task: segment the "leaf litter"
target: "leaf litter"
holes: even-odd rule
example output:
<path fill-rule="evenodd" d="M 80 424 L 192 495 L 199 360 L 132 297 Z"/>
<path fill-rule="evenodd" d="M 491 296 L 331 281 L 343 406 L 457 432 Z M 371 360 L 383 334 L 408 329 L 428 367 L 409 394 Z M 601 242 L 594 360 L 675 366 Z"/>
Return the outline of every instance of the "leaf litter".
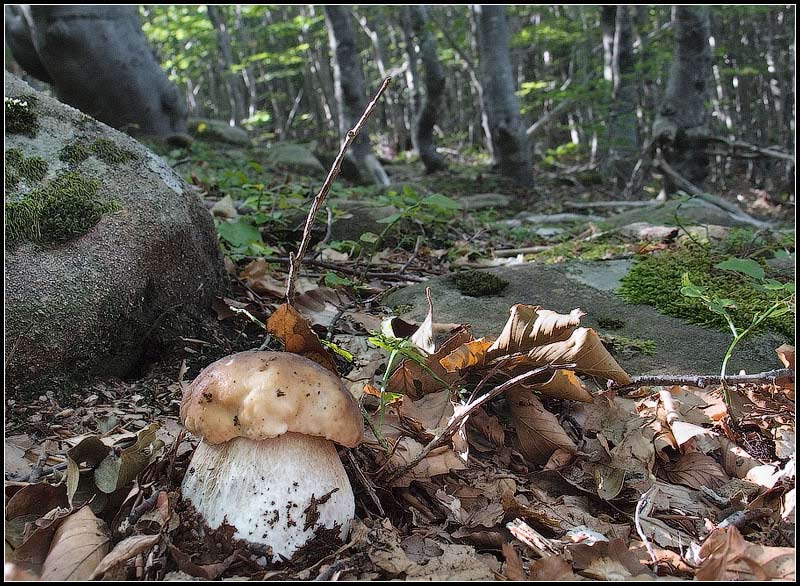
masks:
<path fill-rule="evenodd" d="M 538 306 L 515 305 L 498 337 L 474 338 L 467 326 L 435 323 L 435 299 L 421 325 L 382 314 L 378 298 L 366 301 L 347 287 L 300 283 L 294 305 L 272 302 L 283 293 L 269 266 L 251 264 L 240 274 L 243 296 L 216 302 L 221 321 L 238 324 L 248 344 L 299 353 L 342 375 L 369 420 L 366 441 L 343 458 L 356 493 L 357 517 L 347 543 L 324 533 L 288 561 L 234 539 L 230 530 L 209 530 L 180 497 L 180 485 L 196 441 L 176 420 L 185 370 L 159 381 L 150 397 L 131 400 L 131 388 L 98 385 L 77 410 L 62 409 L 51 395 L 6 427 L 6 575 L 55 579 L 299 579 L 510 580 L 794 579 L 794 413 L 792 381 L 738 385 L 740 426 L 731 428 L 719 387 L 635 387 L 624 394 L 609 390 L 609 382 L 624 386 L 632 381 L 594 330 L 580 326 L 583 310 L 560 314 Z M 776 353 L 785 366 L 794 363 L 794 349 L 785 345 Z M 188 341 L 200 362 L 208 362 L 206 345 Z"/>

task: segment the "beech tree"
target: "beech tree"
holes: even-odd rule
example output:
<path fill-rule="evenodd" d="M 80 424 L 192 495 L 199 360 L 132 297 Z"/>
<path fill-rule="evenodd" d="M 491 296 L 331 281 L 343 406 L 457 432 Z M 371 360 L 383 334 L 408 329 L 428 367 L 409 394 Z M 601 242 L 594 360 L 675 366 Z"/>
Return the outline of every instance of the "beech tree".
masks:
<path fill-rule="evenodd" d="M 208 17 L 216 32 L 219 45 L 224 79 L 231 105 L 231 119 L 238 126 L 247 115 L 247 109 L 244 84 L 242 78 L 233 72 L 234 59 L 231 44 L 231 37 L 228 29 L 227 16 L 223 6 L 213 5 L 207 5 Z"/>
<path fill-rule="evenodd" d="M 532 166 L 528 142 L 521 116 L 519 102 L 515 92 L 514 78 L 509 51 L 509 39 L 510 35 L 504 5 L 475 5 L 473 9 L 477 19 L 478 27 L 477 35 L 482 83 L 495 159 L 501 174 L 512 179 L 523 186 L 533 186 Z"/>
<path fill-rule="evenodd" d="M 429 27 L 429 6 L 413 5 L 409 7 L 411 26 L 416 46 L 407 47 L 409 59 L 413 63 L 414 52 L 418 49 L 421 63 L 424 69 L 423 81 L 424 95 L 419 87 L 415 87 L 415 111 L 412 136 L 415 147 L 428 173 L 443 169 L 447 166 L 443 157 L 437 152 L 434 137 L 434 126 L 438 123 L 443 100 L 446 81 L 445 71 L 438 57 L 435 37 Z"/>
<path fill-rule="evenodd" d="M 710 18 L 708 8 L 699 6 L 675 6 L 672 13 L 675 41 L 674 55 L 665 94 L 653 126 L 653 142 L 661 150 L 665 160 L 682 176 L 698 187 L 702 185 L 708 173 L 709 158 L 705 151 L 705 146 L 711 134 L 709 126 L 711 114 L 707 104 L 710 98 L 711 64 L 711 49 L 709 43 Z M 669 193 L 672 189 L 671 182 L 667 182 L 666 189 Z"/>
<path fill-rule="evenodd" d="M 340 137 L 344 137 L 362 114 L 367 103 L 366 84 L 356 42 L 354 18 L 350 7 L 325 5 L 325 14 L 332 56 L 335 94 L 338 112 Z M 348 156 L 358 169 L 362 176 L 369 177 L 377 184 L 389 185 L 388 176 L 372 151 L 369 136 L 365 129 L 361 131 L 348 152 Z"/>
<path fill-rule="evenodd" d="M 60 100 L 116 128 L 139 134 L 168 136 L 186 131 L 186 109 L 177 88 L 167 79 L 142 31 L 138 6 L 64 5 L 6 5 L 6 40 L 19 64 L 31 75 L 52 85 Z"/>

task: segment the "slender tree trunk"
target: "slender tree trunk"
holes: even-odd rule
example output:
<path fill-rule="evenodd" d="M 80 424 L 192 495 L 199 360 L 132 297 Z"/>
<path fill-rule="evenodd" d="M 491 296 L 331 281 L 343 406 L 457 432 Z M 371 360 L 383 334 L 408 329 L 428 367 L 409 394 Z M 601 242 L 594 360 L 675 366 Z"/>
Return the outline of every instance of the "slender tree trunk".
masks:
<path fill-rule="evenodd" d="M 613 49 L 613 99 L 608 126 L 607 142 L 609 147 L 608 158 L 608 171 L 619 188 L 625 186 L 630 176 L 640 151 L 638 137 L 636 111 L 638 99 L 638 88 L 635 78 L 635 62 L 633 50 L 633 39 L 630 9 L 626 6 L 617 6 L 616 11 L 616 18 Z"/>
<path fill-rule="evenodd" d="M 481 76 L 495 156 L 501 174 L 512 179 L 523 186 L 533 186 L 533 178 L 530 151 L 521 117 L 519 102 L 515 93 L 514 80 L 509 51 L 509 39 L 510 35 L 504 5 L 477 5 L 473 7 L 478 23 L 478 44 L 480 56 Z"/>
<path fill-rule="evenodd" d="M 677 172 L 697 186 L 701 186 L 707 175 L 709 160 L 704 150 L 710 131 L 710 113 L 707 107 L 710 95 L 711 71 L 711 52 L 709 44 L 710 21 L 708 8 L 699 6 L 674 6 L 673 11 L 673 24 L 676 36 L 675 51 L 665 95 L 653 126 L 654 144 L 661 149 L 665 158 Z M 667 193 L 673 191 L 674 186 L 668 181 L 665 186 Z"/>
<path fill-rule="evenodd" d="M 607 81 L 614 82 L 613 69 L 613 53 L 616 19 L 617 6 L 605 5 L 601 7 L 600 15 L 602 34 L 603 58 L 603 78 Z"/>
<path fill-rule="evenodd" d="M 64 5 L 20 5 L 13 21 L 6 23 L 7 42 L 19 52 L 21 66 L 31 68 L 28 73 L 52 84 L 60 100 L 116 128 L 139 134 L 167 136 L 186 132 L 186 108 L 179 91 L 169 80 L 156 59 L 153 51 L 142 31 L 138 6 Z"/>
<path fill-rule="evenodd" d="M 429 7 L 413 4 L 410 8 L 412 29 L 419 44 L 420 59 L 424 69 L 424 81 L 425 94 L 418 108 L 415 108 L 415 118 L 413 126 L 414 145 L 419 154 L 427 173 L 434 172 L 446 168 L 446 163 L 443 157 L 437 152 L 434 137 L 434 127 L 438 122 L 445 90 L 446 80 L 445 73 L 438 57 L 435 38 L 429 28 Z M 415 48 L 413 44 L 407 48 L 412 54 Z"/>
<path fill-rule="evenodd" d="M 230 35 L 228 30 L 227 15 L 219 5 L 207 5 L 208 16 L 216 32 L 223 69 L 223 77 L 229 97 L 231 116 L 231 120 L 236 126 L 240 125 L 242 120 L 247 117 L 247 109 L 244 90 L 240 76 L 232 71 L 234 63 Z"/>
<path fill-rule="evenodd" d="M 354 18 L 349 6 L 326 5 L 324 8 L 331 49 L 333 56 L 335 96 L 339 113 L 339 131 L 342 139 L 362 114 L 367 102 L 364 74 L 357 47 L 353 22 Z M 366 127 L 353 142 L 348 156 L 359 170 L 362 176 L 371 177 L 375 183 L 386 185 L 390 183 L 388 176 L 373 153 Z"/>

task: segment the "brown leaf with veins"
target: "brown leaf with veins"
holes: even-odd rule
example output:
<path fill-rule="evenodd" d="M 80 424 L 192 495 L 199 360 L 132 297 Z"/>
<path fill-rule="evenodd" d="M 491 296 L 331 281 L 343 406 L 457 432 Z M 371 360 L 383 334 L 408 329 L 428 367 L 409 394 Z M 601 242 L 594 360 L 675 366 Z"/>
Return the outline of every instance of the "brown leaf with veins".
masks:
<path fill-rule="evenodd" d="M 502 550 L 506 562 L 504 570 L 504 574 L 507 579 L 513 581 L 527 581 L 529 578 L 523 567 L 522 562 L 518 554 L 512 545 L 508 543 L 502 543 Z"/>
<path fill-rule="evenodd" d="M 460 346 L 438 361 L 446 371 L 451 373 L 473 367 L 482 368 L 485 363 L 488 349 L 492 346 L 494 340 L 483 338 L 465 343 Z"/>
<path fill-rule="evenodd" d="M 580 577 L 574 574 L 572 569 L 572 565 L 560 555 L 551 555 L 534 561 L 529 565 L 529 580 L 551 582 L 571 581 L 580 580 Z"/>
<path fill-rule="evenodd" d="M 660 471 L 663 478 L 672 483 L 686 486 L 699 490 L 703 487 L 714 489 L 726 484 L 730 480 L 721 467 L 712 457 L 700 452 L 691 452 L 682 455 L 678 460 L 673 463 L 662 465 Z"/>
<path fill-rule="evenodd" d="M 562 369 L 554 372 L 550 379 L 542 383 L 534 383 L 530 385 L 532 389 L 543 395 L 559 399 L 563 399 L 591 403 L 593 402 L 593 397 L 583 383 L 574 372 Z M 523 383 L 522 386 L 529 386 Z"/>
<path fill-rule="evenodd" d="M 565 340 L 571 335 L 573 331 L 580 323 L 580 318 L 586 314 L 577 308 L 567 315 L 544 309 L 537 305 L 516 304 L 510 308 L 511 315 L 499 337 L 488 351 L 489 360 L 500 356 L 527 351 L 534 347 Z"/>
<path fill-rule="evenodd" d="M 533 462 L 543 465 L 547 463 L 550 457 L 556 450 L 561 449 L 573 453 L 577 452 L 577 447 L 564 430 L 554 415 L 545 409 L 537 397 L 530 391 L 524 388 L 516 387 L 505 392 L 519 443 L 519 450 L 528 462 Z"/>
<path fill-rule="evenodd" d="M 702 561 L 695 575 L 696 580 L 709 581 L 757 580 L 762 581 L 774 580 L 796 581 L 795 559 L 796 553 L 794 547 L 773 547 L 746 542 L 736 527 L 731 525 L 722 529 L 716 529 L 708 537 L 701 547 L 699 555 Z"/>
<path fill-rule="evenodd" d="M 87 505 L 63 521 L 54 534 L 50 549 L 43 565 L 43 572 L 41 577 L 43 581 L 89 580 L 95 569 L 109 551 L 110 533 L 105 522 L 97 518 Z"/>
<path fill-rule="evenodd" d="M 301 355 L 319 364 L 337 374 L 337 370 L 333 360 L 321 343 L 318 337 L 313 331 L 305 318 L 293 307 L 289 304 L 281 304 L 267 321 L 267 331 L 279 338 L 284 342 L 285 351 Z"/>

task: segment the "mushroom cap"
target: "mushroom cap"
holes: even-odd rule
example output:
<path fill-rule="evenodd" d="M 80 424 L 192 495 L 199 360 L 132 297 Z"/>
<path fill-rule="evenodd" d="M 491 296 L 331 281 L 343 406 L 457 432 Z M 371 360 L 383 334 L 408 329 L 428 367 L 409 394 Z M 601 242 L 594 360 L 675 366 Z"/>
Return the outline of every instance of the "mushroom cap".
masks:
<path fill-rule="evenodd" d="M 239 437 L 245 437 L 256 441 L 276 437 L 288 432 L 319 436 L 348 447 L 356 447 L 363 438 L 363 418 L 356 401 L 334 373 L 306 358 L 289 352 L 247 351 L 227 356 L 206 367 L 191 384 L 184 388 L 180 411 L 181 419 L 189 431 L 202 437 L 207 443 L 218 444 Z"/>

